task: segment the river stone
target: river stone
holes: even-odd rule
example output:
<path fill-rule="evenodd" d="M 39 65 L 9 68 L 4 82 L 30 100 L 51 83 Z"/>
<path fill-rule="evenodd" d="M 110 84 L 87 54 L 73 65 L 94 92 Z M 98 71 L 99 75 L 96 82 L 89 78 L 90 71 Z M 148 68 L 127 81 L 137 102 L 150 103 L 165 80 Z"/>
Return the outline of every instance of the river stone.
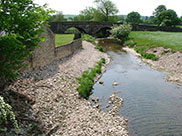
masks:
<path fill-rule="evenodd" d="M 99 82 L 99 84 L 103 84 L 104 83 L 101 79 Z"/>
<path fill-rule="evenodd" d="M 114 81 L 112 84 L 113 86 L 117 86 L 118 84 L 118 82 Z"/>

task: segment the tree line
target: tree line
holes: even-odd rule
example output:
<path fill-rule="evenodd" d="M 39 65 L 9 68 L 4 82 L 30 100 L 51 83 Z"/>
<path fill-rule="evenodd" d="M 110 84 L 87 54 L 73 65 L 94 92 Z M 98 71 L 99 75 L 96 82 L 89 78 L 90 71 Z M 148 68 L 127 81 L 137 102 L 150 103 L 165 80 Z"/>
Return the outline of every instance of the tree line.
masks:
<path fill-rule="evenodd" d="M 133 11 L 131 12 L 127 15 L 117 15 L 117 14 L 119 11 L 114 3 L 110 0 L 95 0 L 96 8 L 92 7 L 86 7 L 84 10 L 80 11 L 80 14 L 76 16 L 67 18 L 65 18 L 62 12 L 57 12 L 57 14 L 53 15 L 49 18 L 49 22 L 64 21 L 97 21 L 104 22 L 102 21 L 117 22 L 126 22 L 132 24 L 145 24 L 150 25 L 167 26 L 171 26 L 182 25 L 182 16 L 179 18 L 174 10 L 170 9 L 167 9 L 165 5 L 160 5 L 155 9 L 154 10 L 152 15 L 150 16 L 142 16 L 137 12 Z"/>

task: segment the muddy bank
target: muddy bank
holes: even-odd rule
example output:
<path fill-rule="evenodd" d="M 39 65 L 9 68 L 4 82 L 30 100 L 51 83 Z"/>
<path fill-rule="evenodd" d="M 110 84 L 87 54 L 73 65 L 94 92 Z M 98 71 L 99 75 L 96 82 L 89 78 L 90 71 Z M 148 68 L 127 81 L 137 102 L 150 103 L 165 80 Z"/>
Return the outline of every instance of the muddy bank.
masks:
<path fill-rule="evenodd" d="M 32 72 L 28 71 L 22 73 L 21 77 L 13 84 L 6 89 L 6 94 L 13 97 L 10 98 L 10 102 L 13 107 L 18 120 L 20 125 L 20 132 L 16 135 L 39 135 L 42 133 L 47 135 L 56 136 L 54 135 L 68 136 L 75 135 L 73 136 L 81 135 L 88 136 L 92 135 L 103 136 L 127 136 L 128 134 L 126 127 L 126 122 L 124 118 L 120 116 L 113 114 L 106 113 L 102 111 L 97 107 L 93 107 L 91 102 L 80 97 L 77 91 L 78 83 L 77 78 L 81 76 L 84 71 L 95 66 L 98 61 L 102 58 L 105 58 L 108 64 L 110 60 L 108 54 L 102 53 L 95 49 L 95 46 L 87 42 L 83 42 L 83 49 L 75 53 L 72 57 L 62 60 L 56 61 L 49 65 L 41 69 Z M 105 69 L 107 64 L 103 66 L 102 71 L 106 70 Z M 6 135 L 12 135 L 10 132 Z M 14 97 L 18 95 L 22 97 Z"/>
<path fill-rule="evenodd" d="M 154 48 L 147 51 L 148 53 L 152 53 L 156 55 L 159 59 L 156 61 L 149 60 L 143 59 L 143 61 L 149 64 L 152 68 L 160 71 L 164 71 L 167 72 L 167 77 L 165 78 L 169 81 L 177 82 L 178 83 L 182 83 L 182 53 L 178 52 L 173 53 L 170 49 L 166 49 L 162 47 L 157 47 L 159 48 Z M 132 49 L 127 47 L 126 47 L 123 49 L 133 54 L 134 55 L 142 57 L 141 56 L 141 55 L 137 53 L 136 52 L 132 47 Z"/>

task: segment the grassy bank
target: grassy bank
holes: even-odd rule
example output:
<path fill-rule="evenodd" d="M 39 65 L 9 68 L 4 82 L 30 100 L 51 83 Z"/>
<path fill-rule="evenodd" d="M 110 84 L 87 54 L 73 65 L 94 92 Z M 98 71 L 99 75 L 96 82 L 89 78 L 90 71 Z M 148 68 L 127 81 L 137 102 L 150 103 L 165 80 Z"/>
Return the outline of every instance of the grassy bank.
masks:
<path fill-rule="evenodd" d="M 74 35 L 75 34 L 56 34 L 55 37 L 55 45 L 56 47 L 59 46 L 67 44 L 73 41 Z"/>
<path fill-rule="evenodd" d="M 154 60 L 158 60 L 158 57 L 151 53 L 147 53 L 146 51 L 151 48 L 162 47 L 167 48 L 171 48 L 173 52 L 178 51 L 182 51 L 182 33 L 178 32 L 164 32 L 156 31 L 158 32 L 140 31 L 134 31 L 130 33 L 129 38 L 131 40 L 126 41 L 125 44 L 128 45 L 130 46 L 128 47 L 134 47 L 135 51 L 141 54 L 143 58 L 148 59 Z"/>
<path fill-rule="evenodd" d="M 174 51 L 182 51 L 182 33 L 178 32 L 156 32 L 142 31 L 135 32 L 137 31 L 135 31 L 130 33 L 129 37 L 134 40 L 135 43 L 136 41 L 137 46 L 143 46 L 147 49 L 148 48 L 158 47 L 162 46 L 160 47 L 170 48 Z"/>
<path fill-rule="evenodd" d="M 101 70 L 102 64 L 105 64 L 106 62 L 106 61 L 103 57 L 97 64 L 96 66 L 88 71 L 88 70 L 83 72 L 83 73 L 82 77 L 78 78 L 79 83 L 80 85 L 77 89 L 79 93 L 83 98 L 88 99 L 89 97 L 92 93 L 92 88 L 94 84 L 94 78 L 95 78 L 97 74 L 101 74 Z"/>

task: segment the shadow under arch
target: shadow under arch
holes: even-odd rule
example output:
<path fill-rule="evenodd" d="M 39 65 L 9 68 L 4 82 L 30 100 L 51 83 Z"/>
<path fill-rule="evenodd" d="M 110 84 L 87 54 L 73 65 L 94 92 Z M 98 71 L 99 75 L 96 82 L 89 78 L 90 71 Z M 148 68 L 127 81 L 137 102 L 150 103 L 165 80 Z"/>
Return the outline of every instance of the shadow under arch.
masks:
<path fill-rule="evenodd" d="M 109 37 L 111 33 L 110 34 L 111 27 L 104 27 L 100 28 L 95 34 L 95 37 L 100 38 Z"/>

